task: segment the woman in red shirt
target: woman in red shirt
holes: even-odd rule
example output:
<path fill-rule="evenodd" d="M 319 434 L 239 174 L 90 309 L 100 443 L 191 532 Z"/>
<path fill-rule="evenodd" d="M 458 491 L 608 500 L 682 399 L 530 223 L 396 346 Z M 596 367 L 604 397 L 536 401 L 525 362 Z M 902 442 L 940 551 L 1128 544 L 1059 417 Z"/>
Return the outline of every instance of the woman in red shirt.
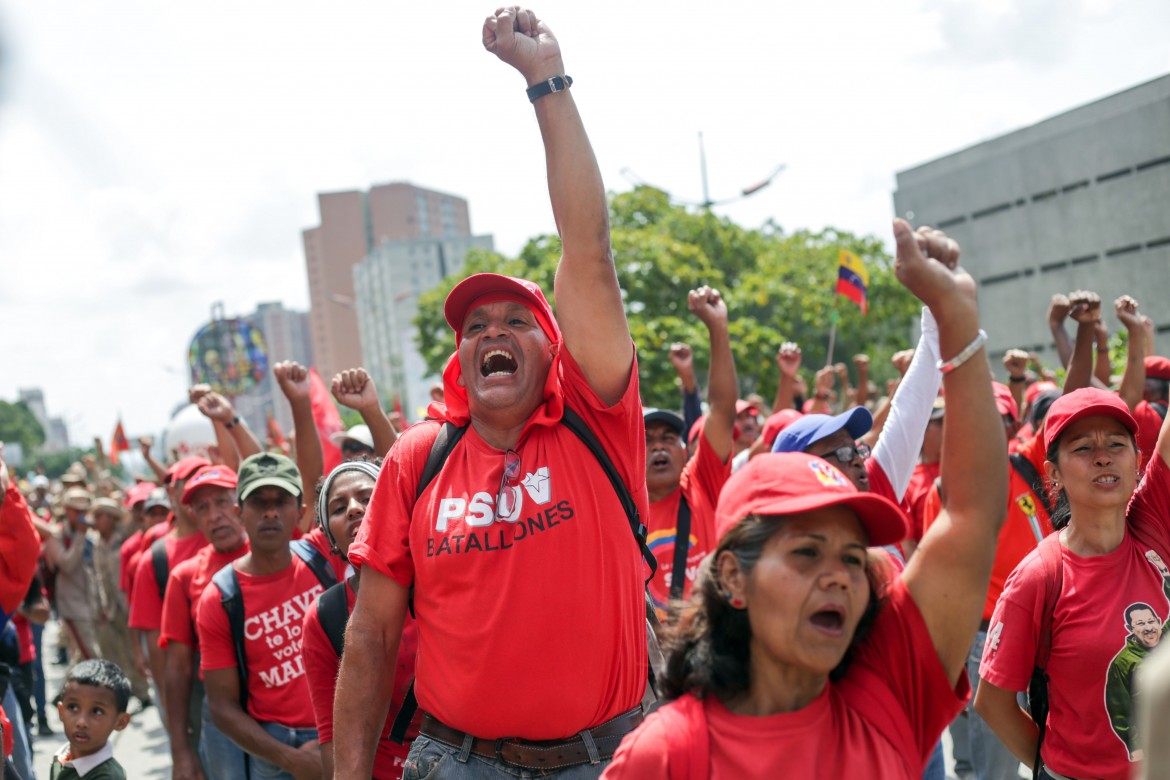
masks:
<path fill-rule="evenodd" d="M 894 576 L 881 553 L 866 548 L 903 541 L 907 532 L 905 517 L 896 505 L 879 495 L 864 493 L 826 460 L 804 453 L 761 454 L 729 479 L 720 497 L 716 515 L 717 547 L 705 569 L 705 576 L 668 638 L 668 663 L 662 682 L 670 702 L 649 716 L 620 746 L 604 778 L 692 778 L 843 777 L 920 778 L 942 732 L 970 695 L 964 662 L 979 623 L 997 535 L 1006 504 L 1006 439 L 987 434 L 1004 430 L 992 396 L 971 277 L 957 267 L 958 246 L 940 232 L 924 228 L 914 232 L 899 219 L 895 223 L 898 279 L 928 306 L 938 323 L 948 414 L 941 469 L 947 497 L 946 515 L 928 531 L 903 573 Z"/>
<path fill-rule="evenodd" d="M 333 470 L 319 485 L 317 501 L 317 519 L 334 552 L 344 558 L 362 523 L 377 480 L 381 459 L 376 462 L 360 460 L 343 463 Z M 308 611 L 305 616 L 302 652 L 316 719 L 324 777 L 331 778 L 334 772 L 333 708 L 340 658 L 322 626 L 319 601 L 317 607 Z M 412 740 L 417 734 L 417 723 L 412 723 L 401 746 L 388 738 L 393 721 L 401 706 L 414 675 L 414 665 L 417 642 L 414 623 L 408 615 L 400 645 L 394 694 L 385 726 L 378 744 L 373 772 L 373 780 L 400 780 Z M 345 589 L 346 617 L 353 608 L 359 584 L 359 572 L 355 570 L 346 581 L 333 587 Z"/>
<path fill-rule="evenodd" d="M 1022 560 L 1007 581 L 990 623 L 975 707 L 1012 753 L 1029 765 L 1037 764 L 1038 726 L 1017 703 L 1017 692 L 1026 690 L 1046 632 L 1051 644 L 1045 670 L 1048 677 L 1048 714 L 1040 752 L 1041 777 L 1130 778 L 1142 756 L 1139 726 L 1135 721 L 1135 671 L 1161 640 L 1170 614 L 1170 515 L 1170 435 L 1164 425 L 1143 473 L 1139 471 L 1142 456 L 1134 442 L 1138 427 L 1125 402 L 1113 393 L 1086 387 L 1060 397 L 1050 406 L 1043 433 L 1047 459 L 1045 466 L 1056 504 L 1052 517 L 1058 554 L 1047 567 L 1040 549 Z"/>

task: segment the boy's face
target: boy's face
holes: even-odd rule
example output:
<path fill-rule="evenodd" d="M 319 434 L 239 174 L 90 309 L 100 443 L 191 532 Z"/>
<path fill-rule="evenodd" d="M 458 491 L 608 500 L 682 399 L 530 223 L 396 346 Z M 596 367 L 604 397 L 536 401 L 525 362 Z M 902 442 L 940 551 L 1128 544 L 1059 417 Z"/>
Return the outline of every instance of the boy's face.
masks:
<path fill-rule="evenodd" d="M 105 746 L 112 731 L 125 729 L 130 719 L 129 713 L 118 713 L 115 694 L 106 688 L 69 682 L 65 686 L 58 709 L 70 747 L 71 757 L 75 759 L 93 754 Z"/>

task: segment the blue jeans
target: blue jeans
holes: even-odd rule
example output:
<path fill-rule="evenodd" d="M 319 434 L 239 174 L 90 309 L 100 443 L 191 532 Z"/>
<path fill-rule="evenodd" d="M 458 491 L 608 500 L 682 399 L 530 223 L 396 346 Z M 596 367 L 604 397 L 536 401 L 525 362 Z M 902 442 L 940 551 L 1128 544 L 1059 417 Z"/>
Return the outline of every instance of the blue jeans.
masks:
<path fill-rule="evenodd" d="M 583 764 L 556 770 L 531 770 L 514 767 L 495 759 L 490 759 L 455 748 L 421 735 L 413 741 L 402 776 L 403 780 L 488 780 L 492 778 L 538 778 L 551 777 L 557 780 L 597 780 L 609 763 L 608 758 L 595 765 Z"/>
<path fill-rule="evenodd" d="M 32 750 L 24 719 L 16 696 L 13 688 L 10 684 L 3 698 L 3 708 L 11 723 L 14 746 L 12 756 L 12 765 L 20 776 L 26 780 L 35 780 L 35 774 L 33 764 Z"/>
<path fill-rule="evenodd" d="M 34 679 L 33 684 L 33 693 L 38 720 L 43 722 L 46 717 L 46 686 L 43 662 L 43 641 L 44 625 L 36 623 L 30 623 L 35 651 L 35 658 L 33 662 Z"/>
<path fill-rule="evenodd" d="M 941 740 L 932 753 L 931 757 L 927 764 L 922 776 L 923 780 L 946 780 L 946 773 L 945 758 Z"/>
<path fill-rule="evenodd" d="M 974 695 L 979 683 L 979 667 L 987 637 L 987 631 L 978 631 L 967 661 L 967 670 L 972 690 L 972 699 L 967 708 L 967 721 L 970 749 L 970 756 L 977 780 L 1018 780 L 1020 762 L 1003 744 L 991 729 L 976 712 L 973 705 Z"/>
<path fill-rule="evenodd" d="M 246 780 L 245 752 L 217 728 L 211 718 L 209 702 L 205 695 L 202 706 L 202 727 L 198 752 L 206 777 L 225 780 Z"/>
<path fill-rule="evenodd" d="M 274 723 L 260 723 L 260 726 L 279 742 L 292 747 L 299 747 L 309 742 L 317 740 L 317 730 L 313 728 L 292 728 Z M 294 780 L 293 776 L 285 770 L 265 760 L 254 756 L 250 756 L 251 776 L 254 780 Z M 214 776 L 218 780 L 219 775 Z"/>

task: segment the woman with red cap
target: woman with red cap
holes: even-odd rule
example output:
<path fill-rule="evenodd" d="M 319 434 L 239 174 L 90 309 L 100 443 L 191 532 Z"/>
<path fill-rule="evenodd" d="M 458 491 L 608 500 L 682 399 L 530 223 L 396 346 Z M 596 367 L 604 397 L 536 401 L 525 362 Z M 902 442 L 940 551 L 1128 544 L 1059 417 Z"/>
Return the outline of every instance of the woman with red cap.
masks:
<path fill-rule="evenodd" d="M 961 709 L 970 691 L 963 665 L 978 624 L 1006 494 L 1006 439 L 986 435 L 1003 428 L 992 395 L 971 278 L 956 267 L 958 245 L 935 230 L 913 231 L 901 220 L 895 222 L 898 279 L 928 305 L 938 323 L 944 376 L 948 404 L 964 411 L 949 421 L 941 470 L 947 489 L 947 519 L 932 528 L 902 574 L 894 576 L 884 558 L 866 548 L 899 542 L 906 536 L 906 519 L 894 502 L 874 493 L 863 493 L 829 461 L 804 452 L 759 455 L 729 479 L 720 497 L 716 518 L 717 547 L 705 567 L 705 577 L 669 637 L 667 670 L 660 680 L 670 702 L 656 711 L 623 742 L 603 778 L 700 778 L 843 777 L 920 778 L 943 730 Z"/>
<path fill-rule="evenodd" d="M 1085 387 L 1053 401 L 1045 422 L 1046 469 L 1056 506 L 1051 519 L 1057 532 L 1020 563 L 1007 582 L 991 620 L 975 707 L 1017 758 L 1036 767 L 1039 777 L 1130 778 L 1141 758 L 1134 715 L 1134 673 L 1144 658 L 1160 643 L 1170 611 L 1170 470 L 1166 464 L 1170 438 L 1164 425 L 1144 472 L 1138 471 L 1143 457 L 1134 441 L 1138 427 L 1125 402 L 1113 393 Z M 1034 667 L 1043 667 L 1048 679 L 1048 711 L 1044 731 L 1017 702 L 1017 692 L 1027 690 Z M 1050 642 L 1046 665 L 1038 650 Z"/>

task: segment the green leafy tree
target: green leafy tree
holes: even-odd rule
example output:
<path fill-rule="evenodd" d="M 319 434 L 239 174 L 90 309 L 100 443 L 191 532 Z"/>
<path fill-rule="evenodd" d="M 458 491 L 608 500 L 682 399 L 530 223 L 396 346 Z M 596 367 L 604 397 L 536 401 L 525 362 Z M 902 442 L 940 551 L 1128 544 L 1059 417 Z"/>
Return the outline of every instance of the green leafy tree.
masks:
<path fill-rule="evenodd" d="M 647 186 L 611 197 L 611 241 L 631 333 L 638 350 L 642 398 L 647 405 L 675 408 L 680 404 L 676 376 L 666 356 L 670 343 L 682 340 L 692 345 L 700 377 L 708 356 L 706 331 L 685 306 L 688 291 L 704 284 L 721 289 L 731 314 L 730 332 L 743 396 L 756 391 L 771 401 L 780 377 L 774 357 L 784 340 L 801 343 L 807 378 L 825 361 L 832 318 L 835 311 L 838 321 L 834 362 L 847 362 L 857 352 L 872 356 L 871 378 L 877 380 L 893 374 L 886 358 L 908 344 L 919 304 L 894 279 L 892 261 L 880 240 L 833 229 L 786 234 L 773 222 L 752 231 L 708 212 L 695 213 L 670 203 L 667 194 Z M 467 274 L 488 271 L 536 280 L 551 299 L 560 247 L 559 238 L 545 235 L 530 240 L 515 260 L 484 251 L 472 251 L 463 271 L 420 299 L 417 324 L 420 349 L 430 370 L 439 375 L 454 347 L 454 335 L 443 319 L 442 304 L 452 287 Z M 840 249 L 850 249 L 867 263 L 869 312 L 863 316 L 858 307 L 834 294 Z"/>
<path fill-rule="evenodd" d="M 27 405 L 22 401 L 11 403 L 0 400 L 0 441 L 8 441 L 20 444 L 26 456 L 30 456 L 36 448 L 45 441 L 45 433 L 41 425 Z"/>

